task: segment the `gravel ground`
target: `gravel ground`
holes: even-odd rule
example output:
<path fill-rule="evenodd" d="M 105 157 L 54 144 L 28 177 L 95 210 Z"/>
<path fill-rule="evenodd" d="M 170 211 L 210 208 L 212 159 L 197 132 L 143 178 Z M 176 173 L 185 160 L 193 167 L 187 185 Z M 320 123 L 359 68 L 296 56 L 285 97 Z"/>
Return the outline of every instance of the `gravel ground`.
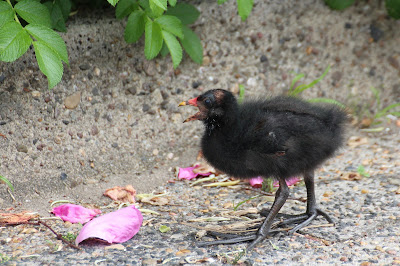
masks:
<path fill-rule="evenodd" d="M 200 67 L 186 58 L 177 71 L 173 70 L 170 58 L 145 61 L 143 54 L 143 40 L 135 45 L 127 45 L 122 38 L 125 21 L 116 21 L 112 10 L 82 13 L 71 17 L 68 23 L 68 33 L 62 35 L 67 44 L 71 67 L 66 67 L 62 82 L 51 91 L 47 90 L 47 81 L 39 71 L 32 51 L 14 63 L 0 63 L 0 134 L 0 174 L 8 178 L 15 187 L 14 202 L 3 185 L 0 186 L 0 209 L 15 212 L 27 210 L 49 217 L 50 202 L 62 199 L 79 204 L 102 207 L 109 205 L 111 201 L 101 195 L 108 188 L 132 184 L 139 193 L 168 191 L 169 204 L 160 207 L 143 204 L 143 208 L 159 211 L 161 215 L 144 214 L 144 225 L 135 237 L 122 245 L 85 245 L 78 251 L 64 245 L 46 228 L 27 225 L 0 228 L 0 259 L 10 264 L 168 264 L 203 263 L 213 264 L 232 263 L 246 244 L 199 248 L 195 246 L 195 234 L 206 224 L 190 220 L 212 216 L 228 216 L 222 211 L 232 211 L 233 205 L 258 194 L 244 183 L 232 188 L 206 188 L 175 180 L 174 169 L 194 164 L 201 132 L 200 122 L 187 125 L 181 123 L 193 110 L 177 108 L 177 104 L 208 89 L 223 88 L 237 93 L 239 84 L 245 84 L 247 97 L 280 94 L 287 91 L 296 72 L 307 74 L 302 82 L 307 83 L 320 76 L 329 64 L 332 68 L 322 82 L 302 94 L 303 98 L 328 97 L 341 101 L 355 110 L 355 123 L 369 124 L 368 115 L 392 103 L 400 102 L 400 42 L 399 21 L 387 18 L 382 1 L 361 1 L 343 12 L 332 11 L 319 0 L 299 1 L 256 1 L 255 8 L 246 22 L 240 22 L 234 0 L 218 7 L 215 1 L 193 1 L 202 14 L 193 27 L 203 41 L 204 63 Z M 400 202 L 399 179 L 399 120 L 387 119 L 381 132 L 368 134 L 355 128 L 349 130 L 349 145 L 320 169 L 317 175 L 317 195 L 321 207 L 333 216 L 337 226 L 309 228 L 294 236 L 278 235 L 260 245 L 253 251 L 240 258 L 239 262 L 263 265 L 267 263 L 286 264 L 400 264 L 399 237 Z M 46 220 L 59 234 L 78 233 L 79 226 L 52 220 Z M 298 213 L 305 210 L 305 203 L 290 199 L 283 208 L 282 213 Z M 371 86 L 382 90 L 381 107 L 374 104 Z M 291 196 L 296 199 L 305 197 L 305 187 L 294 186 Z M 257 198 L 239 207 L 243 211 L 271 198 Z M 372 177 L 359 179 L 355 173 L 361 164 Z M 171 226 L 171 232 L 160 233 L 158 229 L 161 224 Z M 231 224 L 242 219 L 233 217 L 221 224 Z M 325 224 L 322 219 L 312 225 Z"/>
<path fill-rule="evenodd" d="M 172 174 L 167 185 L 158 188 L 155 193 L 168 192 L 168 203 L 160 207 L 142 203 L 140 207 L 157 211 L 160 215 L 144 214 L 144 224 L 136 236 L 123 244 L 107 245 L 90 243 L 81 245 L 82 250 L 76 250 L 63 244 L 47 228 L 28 225 L 1 228 L 1 240 L 0 255 L 11 260 L 5 265 L 22 264 L 39 264 L 43 265 L 66 264 L 96 264 L 100 265 L 119 264 L 143 265 L 160 264 L 180 264 L 203 263 L 217 265 L 233 262 L 239 258 L 238 263 L 249 265 L 263 265 L 271 263 L 280 265 L 315 264 L 385 265 L 392 264 L 400 264 L 400 183 L 398 177 L 400 172 L 399 141 L 393 142 L 393 135 L 384 133 L 378 138 L 353 131 L 347 146 L 334 158 L 327 162 L 316 174 L 317 199 L 320 206 L 332 216 L 336 223 L 335 227 L 317 227 L 327 223 L 322 219 L 312 222 L 316 227 L 302 230 L 293 236 L 282 233 L 265 241 L 250 252 L 241 257 L 240 253 L 247 244 L 221 245 L 204 248 L 196 247 L 196 235 L 207 225 L 228 225 L 241 221 L 259 218 L 258 214 L 248 214 L 246 219 L 233 212 L 233 206 L 260 193 L 257 189 L 251 190 L 249 184 L 244 182 L 232 187 L 204 187 L 200 185 L 190 186 L 194 181 L 177 180 Z M 304 212 L 306 204 L 297 199 L 306 198 L 305 187 L 300 183 L 291 189 L 291 198 L 284 206 L 281 212 L 294 214 Z M 78 234 L 80 226 L 60 221 L 44 220 L 60 234 Z M 271 196 L 263 196 L 242 204 L 238 210 L 253 210 L 263 202 L 269 207 L 271 203 Z M 196 218 L 223 217 L 231 220 L 220 222 L 201 222 Z M 357 176 L 357 168 L 362 164 L 370 177 Z M 170 232 L 162 233 L 158 230 L 162 224 L 171 228 Z M 203 236 L 202 241 L 211 240 L 209 236 Z M 104 213 L 114 208 L 103 209 Z"/>

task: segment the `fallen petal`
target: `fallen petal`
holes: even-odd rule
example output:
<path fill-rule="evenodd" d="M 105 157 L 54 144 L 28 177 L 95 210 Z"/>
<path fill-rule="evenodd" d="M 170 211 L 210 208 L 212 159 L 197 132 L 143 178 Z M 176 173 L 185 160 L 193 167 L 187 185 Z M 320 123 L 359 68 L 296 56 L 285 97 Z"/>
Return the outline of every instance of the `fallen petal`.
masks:
<path fill-rule="evenodd" d="M 262 186 L 263 181 L 264 181 L 262 177 L 254 177 L 256 178 L 251 178 L 249 181 L 250 185 L 253 187 L 257 188 L 261 188 Z"/>
<path fill-rule="evenodd" d="M 181 179 L 191 180 L 192 179 L 198 176 L 208 176 L 212 173 L 210 172 L 204 173 L 198 172 L 196 173 L 192 171 L 200 165 L 196 165 L 192 167 L 183 168 L 179 168 L 178 178 Z"/>
<path fill-rule="evenodd" d="M 139 230 L 141 225 L 142 225 L 143 217 L 141 213 L 133 204 L 129 206 L 121 209 L 101 216 L 91 221 L 84 225 L 80 232 L 75 241 L 76 245 L 89 238 L 99 238 L 104 240 L 110 243 L 121 243 L 126 241 L 132 238 Z"/>
<path fill-rule="evenodd" d="M 52 213 L 57 216 L 61 218 L 64 221 L 68 221 L 72 223 L 79 223 L 83 224 L 86 223 L 92 219 L 92 218 L 101 213 L 102 212 L 98 209 L 89 209 L 82 206 L 71 204 L 66 204 L 53 208 Z"/>
<path fill-rule="evenodd" d="M 124 187 L 117 186 L 106 190 L 103 195 L 106 196 L 110 197 L 112 200 L 117 201 L 132 203 L 135 203 L 135 199 L 136 191 L 131 185 L 127 185 L 124 189 Z"/>
<path fill-rule="evenodd" d="M 297 177 L 293 177 L 289 178 L 287 181 L 286 179 L 286 184 L 289 186 L 293 185 L 299 182 L 301 180 Z M 273 184 L 274 187 L 279 187 L 279 182 L 277 181 L 276 180 Z"/>

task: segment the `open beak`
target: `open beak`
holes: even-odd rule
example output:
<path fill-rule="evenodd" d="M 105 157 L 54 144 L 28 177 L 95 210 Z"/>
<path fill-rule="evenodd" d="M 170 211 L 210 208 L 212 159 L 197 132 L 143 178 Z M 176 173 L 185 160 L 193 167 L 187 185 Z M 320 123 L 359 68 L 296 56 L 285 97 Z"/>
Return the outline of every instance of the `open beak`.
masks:
<path fill-rule="evenodd" d="M 190 99 L 191 100 L 181 102 L 178 106 L 185 106 L 189 105 L 193 106 L 198 107 L 197 102 L 197 96 L 196 98 Z M 195 120 L 199 120 L 203 119 L 203 115 L 200 111 L 198 112 L 192 116 L 191 116 L 184 121 L 183 123 Z"/>
<path fill-rule="evenodd" d="M 182 106 L 191 105 L 197 107 L 197 96 L 196 98 L 190 99 L 191 100 L 181 102 L 178 106 Z"/>

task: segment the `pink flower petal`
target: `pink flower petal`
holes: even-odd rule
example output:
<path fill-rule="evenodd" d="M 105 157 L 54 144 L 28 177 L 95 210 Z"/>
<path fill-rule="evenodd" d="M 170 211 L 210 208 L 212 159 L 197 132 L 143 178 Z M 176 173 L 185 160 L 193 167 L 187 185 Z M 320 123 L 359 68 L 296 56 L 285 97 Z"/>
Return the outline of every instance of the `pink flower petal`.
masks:
<path fill-rule="evenodd" d="M 262 186 L 262 184 L 264 180 L 262 177 L 254 177 L 256 178 L 251 178 L 249 181 L 250 185 L 253 187 L 257 188 L 261 188 Z"/>
<path fill-rule="evenodd" d="M 110 243 L 121 243 L 126 241 L 132 238 L 139 230 L 143 220 L 141 212 L 133 205 L 128 206 L 128 207 L 106 214 L 94 219 L 83 226 L 80 232 L 75 241 L 76 245 L 85 240 L 89 238 L 99 238 L 104 240 Z"/>
<path fill-rule="evenodd" d="M 289 178 L 287 181 L 286 179 L 286 184 L 289 186 L 293 185 L 299 182 L 301 180 L 297 177 L 293 177 Z M 276 180 L 273 184 L 274 187 L 279 187 L 279 182 L 277 181 Z"/>
<path fill-rule="evenodd" d="M 91 220 L 92 218 L 101 213 L 101 211 L 97 209 L 89 209 L 78 205 L 70 204 L 65 204 L 57 207 L 53 208 L 52 213 L 61 218 L 62 220 L 71 222 L 72 223 L 81 223 L 83 224 Z"/>
<path fill-rule="evenodd" d="M 181 179 L 191 180 L 192 179 L 198 176 L 208 176 L 211 174 L 210 172 L 206 173 L 195 173 L 192 171 L 200 165 L 196 165 L 192 167 L 183 168 L 179 168 L 178 178 Z"/>

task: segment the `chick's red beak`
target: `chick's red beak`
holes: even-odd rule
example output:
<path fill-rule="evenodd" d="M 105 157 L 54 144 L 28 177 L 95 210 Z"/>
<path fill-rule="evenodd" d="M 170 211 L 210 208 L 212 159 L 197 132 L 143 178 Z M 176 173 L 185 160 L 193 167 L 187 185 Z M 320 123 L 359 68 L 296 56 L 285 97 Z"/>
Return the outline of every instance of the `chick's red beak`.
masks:
<path fill-rule="evenodd" d="M 190 100 L 181 102 L 178 106 L 182 106 L 191 105 L 197 107 L 198 107 L 197 103 L 197 99 L 198 97 L 191 99 Z M 199 120 L 203 119 L 203 115 L 204 116 L 200 111 L 195 114 L 191 116 L 184 121 L 184 123 L 187 122 L 195 120 Z"/>
<path fill-rule="evenodd" d="M 197 107 L 197 99 L 198 97 L 191 99 L 190 100 L 181 102 L 178 106 L 182 106 L 191 105 Z"/>

